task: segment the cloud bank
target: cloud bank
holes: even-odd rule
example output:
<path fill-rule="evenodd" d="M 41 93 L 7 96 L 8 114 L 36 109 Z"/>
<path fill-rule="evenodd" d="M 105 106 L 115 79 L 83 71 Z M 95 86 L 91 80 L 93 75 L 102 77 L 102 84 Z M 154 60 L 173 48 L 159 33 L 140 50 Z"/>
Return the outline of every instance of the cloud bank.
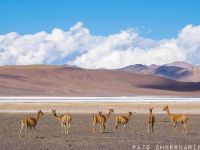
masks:
<path fill-rule="evenodd" d="M 40 64 L 62 64 L 66 63 L 76 65 L 85 68 L 118 68 L 134 64 L 160 64 L 170 63 L 174 61 L 185 61 L 196 64 L 200 64 L 200 26 L 187 25 L 179 32 L 176 38 L 157 40 L 157 41 L 139 36 L 137 32 L 133 29 L 128 29 L 115 34 L 113 34 L 106 36 L 99 36 L 90 34 L 89 30 L 84 27 L 83 23 L 78 22 L 67 31 L 62 30 L 57 28 L 53 29 L 51 33 L 44 32 L 44 31 L 34 34 L 20 35 L 15 32 L 9 33 L 4 35 L 0 35 L 0 65 L 17 65 Z"/>

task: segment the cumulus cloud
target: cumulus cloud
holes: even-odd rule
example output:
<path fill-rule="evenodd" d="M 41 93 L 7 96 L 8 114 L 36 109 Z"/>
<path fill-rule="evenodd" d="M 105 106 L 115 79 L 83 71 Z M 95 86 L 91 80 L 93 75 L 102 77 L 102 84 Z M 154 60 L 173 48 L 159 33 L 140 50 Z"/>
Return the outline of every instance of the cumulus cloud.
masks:
<path fill-rule="evenodd" d="M 0 35 L 0 65 L 16 65 L 39 64 L 62 64 L 66 63 L 75 65 L 86 68 L 118 68 L 138 63 L 150 65 L 151 64 L 163 64 L 175 61 L 188 61 L 188 62 L 200 64 L 200 26 L 188 25 L 182 29 L 176 38 L 159 40 L 156 41 L 139 36 L 137 32 L 133 29 L 124 30 L 118 33 L 105 36 L 99 36 L 90 34 L 89 30 L 83 26 L 83 23 L 78 22 L 67 31 L 62 30 L 57 28 L 53 29 L 51 33 L 44 32 L 44 31 L 34 34 L 20 35 L 14 32 L 4 35 Z"/>
<path fill-rule="evenodd" d="M 53 64 L 57 62 L 57 61 L 62 62 L 66 61 L 67 57 L 73 52 L 81 52 L 91 48 L 94 43 L 91 42 L 92 38 L 88 30 L 84 28 L 82 23 L 78 22 L 78 23 L 69 29 L 69 31 L 65 32 L 58 28 L 53 29 L 51 33 L 47 33 L 43 31 L 32 35 L 20 35 L 16 33 L 9 33 L 5 35 L 0 35 L 0 65 L 13 65 L 40 64 Z"/>

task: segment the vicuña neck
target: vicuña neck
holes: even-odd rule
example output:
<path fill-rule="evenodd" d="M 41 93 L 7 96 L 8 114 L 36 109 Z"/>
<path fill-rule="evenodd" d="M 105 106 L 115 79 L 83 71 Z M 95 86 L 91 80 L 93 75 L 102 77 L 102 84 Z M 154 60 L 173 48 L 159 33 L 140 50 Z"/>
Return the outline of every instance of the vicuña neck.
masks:
<path fill-rule="evenodd" d="M 38 112 L 36 119 L 36 124 L 39 120 L 40 116 L 40 112 Z"/>
<path fill-rule="evenodd" d="M 107 113 L 107 118 L 109 118 L 111 114 L 111 111 L 109 111 L 108 115 Z"/>
<path fill-rule="evenodd" d="M 54 115 L 58 120 L 60 120 L 60 116 L 58 116 L 55 112 Z"/>
<path fill-rule="evenodd" d="M 171 115 L 169 109 L 166 110 L 168 115 L 169 117 Z"/>
<path fill-rule="evenodd" d="M 128 114 L 128 120 L 132 119 L 131 118 L 131 114 Z"/>

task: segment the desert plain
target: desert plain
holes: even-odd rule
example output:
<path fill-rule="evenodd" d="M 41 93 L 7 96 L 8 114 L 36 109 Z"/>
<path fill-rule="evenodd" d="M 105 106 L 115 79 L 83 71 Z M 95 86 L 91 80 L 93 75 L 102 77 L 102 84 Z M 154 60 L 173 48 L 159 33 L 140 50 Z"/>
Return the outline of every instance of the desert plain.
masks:
<path fill-rule="evenodd" d="M 33 150 L 37 149 L 46 150 L 62 150 L 66 149 L 81 150 L 94 150 L 96 149 L 109 150 L 152 149 L 171 149 L 175 149 L 177 145 L 179 149 L 184 148 L 200 149 L 200 118 L 199 113 L 200 103 L 191 103 L 193 102 L 183 103 L 179 102 L 163 103 L 159 102 L 155 103 L 130 103 L 92 103 L 13 103 L 11 104 L 1 103 L 0 106 L 1 111 L 0 116 L 0 150 Z M 21 138 L 18 137 L 20 128 L 20 119 L 26 116 L 36 116 L 36 114 L 39 109 L 43 110 L 45 115 L 38 121 L 36 132 L 32 131 L 31 138 L 26 137 L 26 133 L 23 133 Z M 166 113 L 161 110 L 165 105 L 169 105 L 171 113 L 179 113 L 183 114 L 185 113 L 189 115 L 189 124 L 188 133 L 182 132 L 182 127 L 180 123 L 178 126 L 177 131 L 173 132 L 173 127 Z M 113 108 L 116 111 L 106 123 L 106 130 L 102 133 L 99 132 L 99 125 L 96 126 L 96 132 L 92 133 L 92 115 L 102 110 L 103 114 L 107 114 L 109 108 Z M 68 135 L 61 134 L 61 130 L 59 122 L 54 118 L 51 112 L 51 109 L 56 109 L 58 114 L 66 113 L 70 113 L 72 117 L 71 129 Z M 114 131 L 114 116 L 117 114 L 127 115 L 129 111 L 135 112 L 130 121 L 126 127 L 120 126 L 118 130 Z M 147 131 L 147 122 L 148 108 L 150 107 L 154 107 L 153 113 L 155 114 L 156 120 L 153 133 L 149 134 Z"/>

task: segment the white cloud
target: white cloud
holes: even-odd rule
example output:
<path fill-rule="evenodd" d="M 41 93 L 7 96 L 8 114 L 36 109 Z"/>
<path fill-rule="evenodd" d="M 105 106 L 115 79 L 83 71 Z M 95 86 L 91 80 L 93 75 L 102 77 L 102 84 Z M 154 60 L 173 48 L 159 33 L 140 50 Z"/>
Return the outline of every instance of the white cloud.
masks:
<path fill-rule="evenodd" d="M 193 63 L 200 63 L 200 26 L 195 26 L 189 25 L 182 29 L 177 38 L 171 39 L 167 39 L 156 41 L 150 39 L 146 39 L 139 36 L 132 30 L 127 30 L 122 32 L 118 34 L 112 35 L 118 40 L 118 44 L 111 41 L 108 35 L 105 40 L 110 44 L 104 44 L 107 42 L 102 42 L 95 47 L 87 51 L 87 53 L 77 57 L 73 62 L 73 64 L 87 68 L 118 68 L 134 64 L 148 64 L 146 65 L 155 64 L 161 64 L 170 63 L 174 61 L 187 61 Z M 126 38 L 121 38 L 124 34 Z"/>
<path fill-rule="evenodd" d="M 43 31 L 35 34 L 21 35 L 14 32 L 4 35 L 0 35 L 0 65 L 11 65 L 44 64 L 69 63 L 86 68 L 117 68 L 138 63 L 145 64 L 160 64 L 169 63 L 175 61 L 187 61 L 200 64 L 200 26 L 188 25 L 182 29 L 175 39 L 165 39 L 158 41 L 141 37 L 138 34 L 134 29 L 130 29 L 106 36 L 99 36 L 91 35 L 88 29 L 83 26 L 83 23 L 79 22 L 66 31 L 57 28 L 53 29 L 51 33 L 47 33 Z M 76 57 L 71 58 L 72 53 Z"/>

